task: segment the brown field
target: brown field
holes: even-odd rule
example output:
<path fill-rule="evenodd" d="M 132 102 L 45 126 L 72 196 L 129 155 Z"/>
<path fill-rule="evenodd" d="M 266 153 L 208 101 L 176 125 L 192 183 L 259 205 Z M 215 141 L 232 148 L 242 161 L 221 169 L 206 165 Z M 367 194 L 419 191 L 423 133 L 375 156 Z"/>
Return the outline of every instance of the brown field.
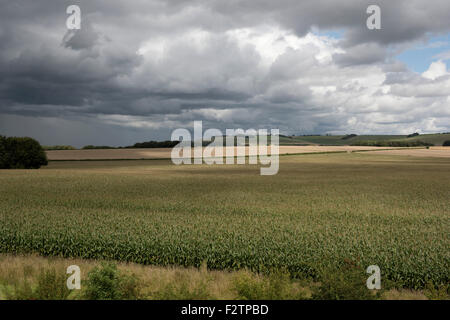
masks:
<path fill-rule="evenodd" d="M 170 158 L 171 148 L 153 148 L 151 149 L 101 149 L 79 150 L 60 150 L 46 151 L 49 160 L 90 160 L 113 159 L 166 159 Z"/>
<path fill-rule="evenodd" d="M 80 150 L 58 150 L 46 151 L 49 160 L 82 160 L 121 159 L 171 159 L 171 148 L 147 148 L 145 149 L 102 149 Z M 380 147 L 356 146 L 279 146 L 279 154 L 317 153 L 322 152 L 330 152 L 366 150 L 384 150 L 392 148 Z M 249 155 L 249 149 L 247 146 L 244 154 Z M 226 150 L 224 150 L 225 155 Z"/>

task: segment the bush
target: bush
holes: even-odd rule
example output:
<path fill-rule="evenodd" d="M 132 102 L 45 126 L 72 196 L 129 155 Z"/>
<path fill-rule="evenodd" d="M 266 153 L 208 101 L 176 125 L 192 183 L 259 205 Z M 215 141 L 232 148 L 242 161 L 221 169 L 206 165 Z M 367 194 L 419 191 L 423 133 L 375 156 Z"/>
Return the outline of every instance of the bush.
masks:
<path fill-rule="evenodd" d="M 419 132 L 418 134 L 417 132 L 412 134 L 407 135 L 407 139 L 408 138 L 419 136 Z"/>
<path fill-rule="evenodd" d="M 320 286 L 316 288 L 312 296 L 313 299 L 318 300 L 369 300 L 378 298 L 381 294 L 379 291 L 375 294 L 366 287 L 366 281 L 368 276 L 363 269 L 351 263 L 345 263 L 341 268 L 336 270 L 332 269 L 326 269 L 321 272 Z"/>
<path fill-rule="evenodd" d="M 445 142 L 444 140 L 443 146 L 450 146 L 450 140 L 446 140 Z"/>
<path fill-rule="evenodd" d="M 426 286 L 425 287 L 424 293 L 427 298 L 431 300 L 447 300 L 449 299 L 450 291 L 450 285 L 448 284 L 438 285 L 434 285 L 430 282 L 427 282 Z"/>
<path fill-rule="evenodd" d="M 28 137 L 6 137 L 0 136 L 0 169 L 38 169 L 43 165 L 47 165 L 48 163 L 45 151 L 37 141 Z"/>
<path fill-rule="evenodd" d="M 86 286 L 83 297 L 90 300 L 113 300 L 134 299 L 138 299 L 140 295 L 139 288 L 139 282 L 136 276 L 120 273 L 115 264 L 109 263 L 103 263 L 100 267 L 96 267 L 88 274 L 88 278 L 85 284 Z"/>

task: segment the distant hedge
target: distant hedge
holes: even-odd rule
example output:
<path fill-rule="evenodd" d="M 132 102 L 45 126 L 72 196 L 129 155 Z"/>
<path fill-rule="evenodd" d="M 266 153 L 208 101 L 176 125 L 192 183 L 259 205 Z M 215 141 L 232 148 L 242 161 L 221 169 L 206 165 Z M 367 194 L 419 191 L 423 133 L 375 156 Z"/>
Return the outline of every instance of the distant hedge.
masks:
<path fill-rule="evenodd" d="M 352 144 L 350 145 L 355 146 L 369 146 L 388 147 L 409 147 L 430 146 L 434 146 L 434 144 L 426 142 L 420 141 L 397 141 L 393 140 L 395 141 L 359 141 Z"/>
<path fill-rule="evenodd" d="M 445 142 L 444 140 L 443 146 L 450 146 L 450 140 L 446 140 Z"/>
<path fill-rule="evenodd" d="M 176 146 L 179 142 L 180 141 L 149 141 L 145 142 L 136 143 L 132 146 L 129 146 L 125 148 L 172 148 Z"/>
<path fill-rule="evenodd" d="M 412 134 L 407 135 L 407 139 L 408 138 L 419 136 L 419 132 L 418 134 L 417 132 Z"/>
<path fill-rule="evenodd" d="M 76 148 L 70 145 L 55 145 L 51 146 L 42 146 L 44 150 L 76 150 Z"/>
<path fill-rule="evenodd" d="M 45 151 L 37 141 L 28 137 L 8 137 L 0 136 L 0 169 L 35 169 L 39 168 L 43 165 L 47 165 L 48 163 Z"/>
<path fill-rule="evenodd" d="M 86 150 L 93 149 L 115 149 L 115 147 L 107 146 L 99 146 L 91 145 L 87 145 L 81 148 L 84 149 L 88 149 Z"/>
<path fill-rule="evenodd" d="M 352 138 L 358 136 L 355 134 L 349 134 L 341 138 L 343 140 L 351 139 Z"/>

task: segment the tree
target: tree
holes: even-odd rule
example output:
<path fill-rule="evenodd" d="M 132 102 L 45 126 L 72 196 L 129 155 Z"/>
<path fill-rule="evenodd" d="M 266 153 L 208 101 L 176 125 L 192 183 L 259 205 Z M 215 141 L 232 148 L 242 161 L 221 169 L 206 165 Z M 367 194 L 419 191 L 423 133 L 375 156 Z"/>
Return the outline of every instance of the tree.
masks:
<path fill-rule="evenodd" d="M 7 168 L 7 163 L 9 162 L 7 153 L 6 152 L 6 137 L 0 135 L 0 169 L 3 168 Z"/>
<path fill-rule="evenodd" d="M 27 137 L 8 137 L 0 136 L 0 169 L 35 169 L 39 168 L 43 165 L 47 165 L 48 161 L 44 150 L 40 144 L 34 139 Z"/>
<path fill-rule="evenodd" d="M 444 140 L 443 146 L 450 146 L 450 140 L 446 140 L 445 142 Z"/>
<path fill-rule="evenodd" d="M 419 132 L 418 134 L 417 132 L 412 134 L 407 135 L 407 139 L 408 138 L 419 136 Z"/>

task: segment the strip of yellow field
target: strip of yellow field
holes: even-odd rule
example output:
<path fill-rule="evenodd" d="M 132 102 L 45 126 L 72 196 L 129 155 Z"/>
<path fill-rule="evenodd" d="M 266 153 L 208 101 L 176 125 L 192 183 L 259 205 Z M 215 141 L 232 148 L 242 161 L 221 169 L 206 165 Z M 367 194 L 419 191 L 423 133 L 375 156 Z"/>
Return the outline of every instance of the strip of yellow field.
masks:
<path fill-rule="evenodd" d="M 46 151 L 49 160 L 104 160 L 133 159 L 167 159 L 171 158 L 171 148 L 145 148 L 143 149 L 100 149 L 78 150 L 56 150 Z M 360 150 L 370 150 L 391 149 L 384 147 L 350 146 L 279 146 L 279 154 L 293 154 L 310 153 L 333 152 L 348 152 Z M 248 147 L 226 147 L 222 150 L 225 157 L 230 148 L 234 148 L 234 154 L 237 155 L 238 148 L 242 148 L 246 156 L 257 154 Z M 270 153 L 270 147 L 268 149 Z"/>
<path fill-rule="evenodd" d="M 373 151 L 369 151 L 369 153 L 392 155 L 414 156 L 417 157 L 439 157 L 450 158 L 450 147 L 431 147 L 428 149 L 424 148 L 420 149 L 410 148 L 401 149 L 385 150 Z"/>

